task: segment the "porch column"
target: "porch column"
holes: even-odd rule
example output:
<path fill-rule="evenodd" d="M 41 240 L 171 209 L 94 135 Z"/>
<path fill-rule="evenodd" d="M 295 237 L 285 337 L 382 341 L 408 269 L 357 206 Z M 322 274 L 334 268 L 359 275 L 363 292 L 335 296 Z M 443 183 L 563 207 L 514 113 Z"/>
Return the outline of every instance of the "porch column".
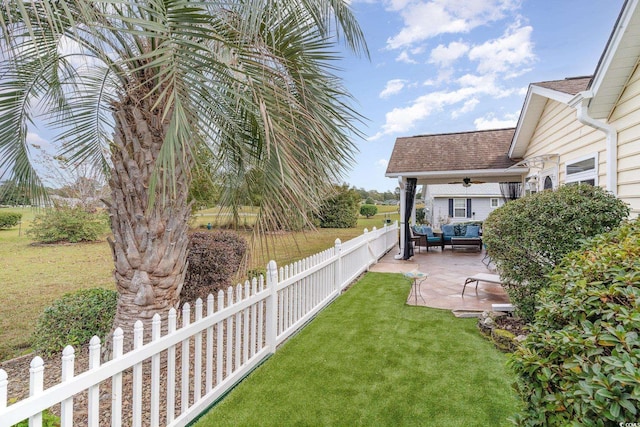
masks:
<path fill-rule="evenodd" d="M 404 222 L 406 206 L 406 178 L 399 176 L 398 180 L 400 191 L 400 232 L 399 253 L 393 258 L 398 259 L 403 259 L 405 240 L 405 231 Z"/>

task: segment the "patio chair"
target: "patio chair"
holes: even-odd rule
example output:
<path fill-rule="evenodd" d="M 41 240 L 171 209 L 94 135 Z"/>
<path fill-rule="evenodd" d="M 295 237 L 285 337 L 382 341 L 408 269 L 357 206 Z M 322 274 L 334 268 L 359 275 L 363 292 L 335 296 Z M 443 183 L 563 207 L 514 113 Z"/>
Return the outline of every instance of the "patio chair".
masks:
<path fill-rule="evenodd" d="M 427 251 L 429 250 L 429 247 L 439 247 L 443 250 L 444 246 L 443 240 L 441 235 L 435 235 L 431 227 L 424 225 L 422 226 L 415 226 L 411 227 L 412 231 L 412 236 L 415 236 L 419 238 L 419 245 L 426 247 Z"/>
<path fill-rule="evenodd" d="M 478 284 L 480 281 L 490 283 L 503 285 L 499 275 L 483 273 L 479 273 L 472 276 L 467 277 L 464 284 L 462 292 L 463 297 L 467 284 L 475 282 L 475 288 L 477 293 Z"/>

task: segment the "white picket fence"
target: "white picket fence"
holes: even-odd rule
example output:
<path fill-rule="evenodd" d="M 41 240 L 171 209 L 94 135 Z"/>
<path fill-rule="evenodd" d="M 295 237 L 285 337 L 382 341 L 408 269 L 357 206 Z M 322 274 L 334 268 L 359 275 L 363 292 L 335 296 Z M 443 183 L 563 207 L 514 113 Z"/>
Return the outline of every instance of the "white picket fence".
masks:
<path fill-rule="evenodd" d="M 11 426 L 29 417 L 29 426 L 42 426 L 42 411 L 59 405 L 62 427 L 74 425 L 74 411 L 80 410 L 86 418 L 82 425 L 185 426 L 222 396 L 265 359 L 276 351 L 277 347 L 338 296 L 344 289 L 382 256 L 397 244 L 398 223 L 362 234 L 343 244 L 337 239 L 334 247 L 280 269 L 273 260 L 267 265 L 266 283 L 262 277 L 219 293 L 216 298 L 210 294 L 205 304 L 200 300 L 196 301 L 194 314 L 187 303 L 183 308 L 181 328 L 177 327 L 177 312 L 172 309 L 167 320 L 166 334 L 161 336 L 162 320 L 158 314 L 154 317 L 150 342 L 143 343 L 144 332 L 141 321 L 136 324 L 133 337 L 133 350 L 123 355 L 123 331 L 118 328 L 113 335 L 113 359 L 101 365 L 101 344 L 99 337 L 93 337 L 89 345 L 89 370 L 74 376 L 74 350 L 70 345 L 63 350 L 61 382 L 47 389 L 43 387 L 44 365 L 41 357 L 35 357 L 30 364 L 30 397 L 8 406 L 8 374 L 0 368 L 0 427 Z M 123 408 L 126 404 L 132 417 L 123 419 Z M 131 382 L 130 391 L 123 388 L 124 376 Z M 105 417 L 104 405 L 110 406 Z"/>

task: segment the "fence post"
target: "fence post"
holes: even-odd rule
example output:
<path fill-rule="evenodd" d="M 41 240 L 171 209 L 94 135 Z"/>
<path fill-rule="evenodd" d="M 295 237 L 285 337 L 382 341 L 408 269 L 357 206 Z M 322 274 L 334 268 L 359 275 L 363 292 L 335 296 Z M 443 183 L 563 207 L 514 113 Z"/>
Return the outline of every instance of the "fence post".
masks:
<path fill-rule="evenodd" d="M 272 259 L 267 266 L 267 287 L 270 292 L 266 302 L 266 343 L 271 354 L 275 353 L 277 344 L 278 305 L 278 296 L 277 292 L 278 276 L 278 271 L 276 262 Z"/>
<path fill-rule="evenodd" d="M 335 276 L 335 283 L 336 288 L 340 291 L 342 290 L 342 268 L 341 241 L 338 237 L 334 243 L 334 253 L 336 257 Z"/>

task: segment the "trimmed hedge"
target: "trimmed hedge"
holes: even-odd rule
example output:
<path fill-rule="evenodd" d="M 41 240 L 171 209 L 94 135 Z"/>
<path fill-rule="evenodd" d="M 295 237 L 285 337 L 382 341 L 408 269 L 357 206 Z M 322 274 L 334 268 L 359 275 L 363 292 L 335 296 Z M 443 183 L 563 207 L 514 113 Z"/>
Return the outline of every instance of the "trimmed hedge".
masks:
<path fill-rule="evenodd" d="M 20 221 L 23 215 L 19 213 L 5 212 L 0 212 L 0 229 L 8 229 L 16 226 Z"/>
<path fill-rule="evenodd" d="M 45 310 L 38 319 L 33 337 L 33 346 L 39 353 L 50 356 L 60 352 L 69 344 L 75 347 L 87 343 L 95 335 L 103 339 L 107 336 L 112 326 L 115 314 L 118 295 L 116 291 L 98 288 L 81 290 L 64 295 Z"/>
<path fill-rule="evenodd" d="M 515 419 L 518 425 L 529 426 L 575 425 L 586 426 L 622 425 L 640 417 L 640 291 L 640 219 L 611 232 L 594 238 L 585 249 L 570 253 L 551 275 L 551 285 L 540 293 L 540 306 L 527 338 L 508 362 L 518 376 L 516 389 L 525 403 L 524 409 Z"/>
<path fill-rule="evenodd" d="M 502 277 L 507 284 L 506 288 L 518 314 L 527 322 L 533 321 L 538 292 L 549 284 L 549 280 L 547 276 L 566 254 L 579 247 L 585 240 L 613 229 L 630 213 L 626 204 L 601 188 L 588 185 L 565 185 L 554 191 L 546 191 L 534 194 L 509 202 L 492 212 L 484 222 L 483 229 L 483 240 Z"/>
<path fill-rule="evenodd" d="M 187 259 L 188 263 L 184 285 L 180 293 L 181 302 L 193 304 L 198 298 L 206 299 L 210 293 L 216 296 L 219 290 L 223 290 L 232 285 L 232 278 L 237 272 L 246 253 L 247 246 L 245 240 L 236 233 L 229 231 L 216 231 L 214 232 L 195 232 L 190 234 Z"/>

